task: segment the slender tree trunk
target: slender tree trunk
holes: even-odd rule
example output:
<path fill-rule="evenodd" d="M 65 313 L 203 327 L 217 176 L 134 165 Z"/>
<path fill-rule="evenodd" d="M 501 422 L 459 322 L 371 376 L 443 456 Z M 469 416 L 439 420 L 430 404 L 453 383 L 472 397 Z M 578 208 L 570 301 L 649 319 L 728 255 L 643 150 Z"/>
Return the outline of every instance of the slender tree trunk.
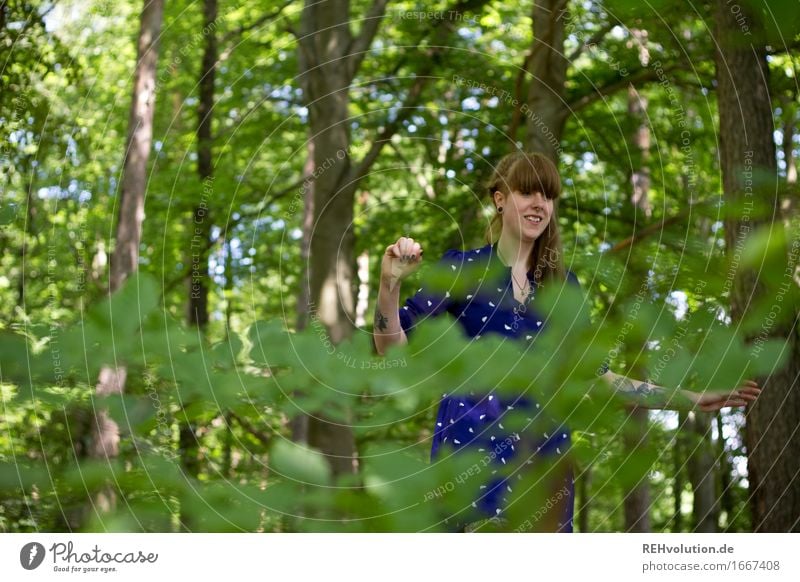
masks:
<path fill-rule="evenodd" d="M 303 182 L 302 190 L 304 199 L 304 212 L 302 220 L 302 234 L 300 254 L 302 267 L 299 299 L 298 297 L 296 329 L 301 332 L 308 324 L 310 294 L 309 287 L 310 249 L 314 217 L 314 180 L 309 178 Z M 315 167 L 314 148 L 314 139 L 309 139 L 307 143 L 307 156 L 303 171 L 305 176 L 313 176 Z"/>
<path fill-rule="evenodd" d="M 234 311 L 234 304 L 233 260 L 230 238 L 226 237 L 226 239 L 222 247 L 221 259 L 224 263 L 224 277 L 223 296 L 225 303 L 226 338 L 231 335 L 231 321 Z"/>
<path fill-rule="evenodd" d="M 628 111 L 640 124 L 631 138 L 634 161 L 631 177 L 632 189 L 630 201 L 634 209 L 642 209 L 648 214 L 649 170 L 648 164 L 649 156 L 650 136 L 646 113 L 647 101 L 638 92 L 634 86 L 630 84 L 628 96 Z M 650 513 L 650 483 L 645 478 L 627 493 L 624 502 L 625 530 L 635 532 L 651 532 Z M 635 455 L 647 438 L 649 422 L 648 410 L 638 409 L 632 413 L 632 425 L 637 430 L 628 438 L 624 438 L 626 455 Z M 639 42 L 640 59 L 646 65 L 647 53 L 644 44 Z M 641 40 L 647 36 L 641 31 L 633 30 L 633 37 Z"/>
<path fill-rule="evenodd" d="M 217 0 L 203 0 L 204 32 L 204 48 L 199 79 L 198 122 L 196 134 L 198 151 L 197 170 L 201 186 L 201 192 L 193 214 L 194 235 L 192 239 L 192 272 L 190 278 L 190 287 L 188 315 L 189 323 L 204 329 L 209 320 L 208 300 L 210 283 L 209 262 L 209 253 L 211 249 L 211 233 L 212 221 L 209 202 L 213 192 L 214 172 L 212 154 L 212 127 L 215 90 L 215 80 L 218 57 L 218 46 L 215 28 L 218 9 Z"/>
<path fill-rule="evenodd" d="M 784 159 L 786 166 L 786 180 L 788 184 L 795 184 L 797 181 L 797 168 L 796 161 L 794 157 L 794 148 L 793 139 L 795 132 L 795 119 L 797 108 L 797 104 L 790 102 L 788 98 L 783 101 L 784 113 L 782 140 Z M 784 208 L 785 214 L 792 214 L 788 212 Z"/>
<path fill-rule="evenodd" d="M 723 413 L 721 411 L 716 414 L 716 422 L 718 438 L 717 445 L 719 484 L 720 518 L 724 515 L 725 519 L 725 526 L 721 531 L 726 531 L 731 525 L 731 520 L 734 515 L 734 501 L 731 488 L 732 484 L 731 472 L 732 470 L 725 444 L 726 441 L 723 435 L 724 425 Z"/>
<path fill-rule="evenodd" d="M 624 501 L 625 531 L 642 533 L 651 531 L 650 514 L 650 507 L 651 501 L 649 483 L 646 477 L 626 493 Z M 638 451 L 647 447 L 648 410 L 644 409 L 635 409 L 631 414 L 630 430 L 623 436 L 624 449 L 627 455 L 637 456 Z"/>
<path fill-rule="evenodd" d="M 300 289 L 297 307 L 297 317 L 296 328 L 298 332 L 306 328 L 308 323 L 310 300 L 309 280 L 310 262 L 310 248 L 314 218 L 314 180 L 309 178 L 303 182 L 302 190 L 304 201 L 304 211 L 302 220 L 301 259 L 301 274 Z M 308 444 L 309 416 L 305 414 L 296 414 L 289 423 L 293 441 Z M 313 176 L 315 167 L 314 150 L 314 139 L 309 139 L 307 143 L 307 156 L 303 171 L 305 176 Z M 296 393 L 296 397 L 302 396 Z"/>
<path fill-rule="evenodd" d="M 225 422 L 226 430 L 223 442 L 222 469 L 222 475 L 226 478 L 231 478 L 233 475 L 233 452 L 234 440 L 232 424 L 232 415 L 228 412 L 226 412 L 223 417 Z"/>
<path fill-rule="evenodd" d="M 714 457 L 710 440 L 710 419 L 708 414 L 701 412 L 690 412 L 688 428 L 692 436 L 691 443 L 688 453 L 688 472 L 693 491 L 693 531 L 705 533 L 717 532 L 718 510 L 716 487 Z"/>
<path fill-rule="evenodd" d="M 632 118 L 639 120 L 639 125 L 633 137 L 633 150 L 638 162 L 632 170 L 630 179 L 632 190 L 631 201 L 634 207 L 642 211 L 645 217 L 649 218 L 653 214 L 649 199 L 650 178 L 649 159 L 650 137 L 650 130 L 647 120 L 647 99 L 640 94 L 632 84 L 628 94 L 628 111 Z"/>
<path fill-rule="evenodd" d="M 37 212 L 33 195 L 34 185 L 34 170 L 31 165 L 25 175 L 30 175 L 29 181 L 26 190 L 26 213 L 25 226 L 22 232 L 22 242 L 19 252 L 19 257 L 20 273 L 17 288 L 17 305 L 24 313 L 26 309 L 26 301 L 25 292 L 26 284 L 25 275 L 26 271 L 25 266 L 28 259 L 30 248 L 28 242 L 30 238 L 36 239 L 35 230 L 35 221 Z"/>
<path fill-rule="evenodd" d="M 202 191 L 193 212 L 193 234 L 191 244 L 191 272 L 188 283 L 189 289 L 187 320 L 190 326 L 194 326 L 204 333 L 209 321 L 208 299 L 210 282 L 209 263 L 209 253 L 211 249 L 211 223 L 209 200 L 213 192 L 213 182 L 214 178 L 212 125 L 215 90 L 215 80 L 218 57 L 217 35 L 215 29 L 218 8 L 216 0 L 203 0 L 203 17 L 204 43 L 202 61 L 198 80 L 199 92 L 197 126 L 197 172 Z M 200 446 L 197 423 L 185 417 L 180 419 L 179 442 L 181 464 L 186 475 L 196 478 L 200 472 Z M 197 528 L 193 517 L 182 512 L 181 523 L 186 532 Z"/>
<path fill-rule="evenodd" d="M 674 493 L 673 502 L 673 511 L 672 530 L 675 534 L 683 531 L 682 495 L 684 487 L 685 443 L 685 433 L 688 420 L 688 413 L 684 412 L 679 412 L 679 418 L 678 427 L 676 428 L 672 454 L 673 458 L 674 474 L 674 482 L 673 489 Z"/>
<path fill-rule="evenodd" d="M 147 165 L 152 142 L 156 74 L 159 40 L 163 15 L 163 0 L 145 0 L 141 15 L 137 46 L 137 60 L 121 182 L 119 211 L 114 251 L 111 258 L 109 292 L 113 294 L 138 267 L 139 251 L 143 224 Z M 113 458 L 119 455 L 119 427 L 104 408 L 97 412 L 93 423 L 89 456 L 101 459 Z M 124 392 L 127 375 L 127 368 L 106 366 L 101 369 L 95 393 L 100 396 Z M 111 511 L 116 505 L 116 494 L 112 487 L 105 487 L 94 498 L 94 508 L 104 511 Z"/>
<path fill-rule="evenodd" d="M 578 501 L 577 505 L 578 509 L 578 531 L 582 533 L 589 533 L 589 516 L 591 507 L 590 500 L 592 473 L 593 468 L 591 462 L 581 471 L 576 471 L 580 477 L 576 479 L 577 495 Z"/>
<path fill-rule="evenodd" d="M 716 62 L 720 124 L 720 157 L 725 197 L 729 203 L 743 202 L 745 210 L 753 208 L 753 193 L 776 192 L 778 184 L 773 121 L 765 46 L 758 36 L 744 33 L 726 0 L 716 0 L 717 45 Z M 800 391 L 796 388 L 800 375 L 800 345 L 796 326 L 798 307 L 788 301 L 781 309 L 790 312 L 767 328 L 764 339 L 777 338 L 787 341 L 786 348 L 790 350 L 787 366 L 759 382 L 765 390 L 746 415 L 746 441 L 748 453 L 748 478 L 754 531 L 781 532 L 800 531 L 800 456 L 796 452 L 800 447 Z M 731 317 L 735 326 L 764 291 L 751 270 L 739 269 L 734 279 L 731 294 Z M 731 253 L 754 226 L 783 229 L 783 222 L 758 215 L 749 217 L 730 217 L 725 220 L 726 247 Z M 738 17 L 747 19 L 750 30 L 763 31 L 755 13 L 744 4 Z M 780 199 L 773 202 L 773 216 L 780 216 Z M 747 187 L 750 174 L 756 182 L 756 188 Z M 789 276 L 788 285 L 797 285 Z M 795 259 L 787 259 L 787 263 L 794 263 Z"/>
<path fill-rule="evenodd" d="M 357 257 L 358 272 L 358 280 L 359 284 L 356 308 L 356 321 L 355 323 L 357 327 L 362 327 L 366 325 L 366 313 L 368 308 L 370 283 L 369 276 L 369 253 L 365 250 Z"/>

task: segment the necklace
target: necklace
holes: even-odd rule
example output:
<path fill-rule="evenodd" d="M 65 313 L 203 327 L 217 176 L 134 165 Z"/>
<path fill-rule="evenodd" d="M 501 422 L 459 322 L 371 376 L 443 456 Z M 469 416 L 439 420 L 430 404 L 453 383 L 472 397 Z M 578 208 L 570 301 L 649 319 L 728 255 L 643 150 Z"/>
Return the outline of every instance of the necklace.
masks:
<path fill-rule="evenodd" d="M 519 289 L 524 298 L 527 298 L 530 293 L 529 282 L 526 277 L 525 285 L 524 283 L 522 286 L 514 275 L 512 267 L 509 267 L 511 272 L 512 279 Z M 503 263 L 507 263 L 500 254 L 498 247 L 497 253 Z M 526 288 L 528 289 L 526 293 Z"/>
<path fill-rule="evenodd" d="M 519 288 L 520 289 L 520 293 L 525 297 L 527 297 L 530 292 L 530 291 L 529 287 L 527 293 L 525 290 L 527 289 L 525 288 L 529 286 L 529 281 L 525 280 L 527 285 L 520 285 L 519 281 L 515 277 L 512 269 L 511 273 L 513 281 L 514 281 Z"/>

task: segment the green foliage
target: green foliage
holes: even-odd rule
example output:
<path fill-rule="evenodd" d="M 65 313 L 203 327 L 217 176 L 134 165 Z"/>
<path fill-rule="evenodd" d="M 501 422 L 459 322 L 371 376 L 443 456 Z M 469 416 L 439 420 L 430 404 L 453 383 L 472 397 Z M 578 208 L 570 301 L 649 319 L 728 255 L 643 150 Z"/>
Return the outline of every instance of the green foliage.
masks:
<path fill-rule="evenodd" d="M 368 324 L 335 346 L 316 317 L 300 332 L 295 315 L 307 267 L 301 255 L 304 191 L 299 185 L 308 153 L 307 121 L 295 39 L 301 3 L 290 4 L 274 20 L 260 21 L 272 4 L 220 2 L 219 19 L 205 34 L 197 2 L 167 2 L 158 62 L 155 119 L 139 270 L 113 298 L 107 294 L 108 263 L 117 219 L 139 7 L 136 3 L 59 2 L 50 14 L 44 2 L 6 2 L 0 36 L 0 312 L 0 530 L 5 531 L 445 531 L 468 513 L 478 481 L 488 470 L 475 452 L 429 460 L 431 434 L 440 394 L 496 388 L 499 394 L 532 396 L 546 408 L 546 419 L 531 423 L 524 414 L 508 414 L 509 430 L 544 432 L 563 421 L 572 429 L 578 483 L 587 483 L 590 531 L 623 530 L 622 498 L 631 484 L 650 479 L 654 530 L 675 528 L 676 479 L 687 472 L 670 454 L 681 435 L 674 413 L 651 413 L 646 444 L 630 456 L 621 438 L 634 427 L 620 403 L 594 376 L 604 360 L 618 373 L 688 390 L 729 389 L 745 378 L 774 373 L 788 362 L 787 344 L 779 332 L 792 324 L 800 299 L 787 256 L 798 236 L 796 225 L 766 227 L 780 200 L 796 200 L 797 189 L 756 171 L 754 208 L 721 197 L 714 70 L 713 13 L 703 4 L 691 15 L 670 0 L 642 4 L 618 0 L 572 3 L 564 51 L 572 57 L 563 93 L 569 109 L 560 145 L 563 184 L 558 220 L 567 267 L 580 276 L 583 289 L 553 286 L 536 298 L 547 325 L 533 343 L 521 346 L 494 336 L 469 343 L 449 317 L 425 322 L 408 344 L 376 357 Z M 479 272 L 440 273 L 431 265 L 446 249 L 479 247 L 492 210 L 484 185 L 495 163 L 518 142 L 525 143 L 530 121 L 523 116 L 512 139 L 515 110 L 503 93 L 525 100 L 530 81 L 521 71 L 532 42 L 531 4 L 492 3 L 467 17 L 441 56 L 416 107 L 359 185 L 352 227 L 356 256 L 367 257 L 368 314 L 374 305 L 380 260 L 386 245 L 407 234 L 422 242 L 427 265 L 402 285 L 402 299 L 425 283 L 459 297 Z M 440 23 L 403 18 L 405 10 L 447 10 L 450 3 L 393 2 L 349 91 L 351 159 L 359 160 L 396 115 L 418 72 L 430 59 L 430 36 Z M 764 17 L 778 129 L 796 126 L 797 19 L 788 2 L 750 2 Z M 333 476 L 321 451 L 291 441 L 293 424 L 308 413 L 352 426 L 359 454 L 359 476 Z M 201 182 L 196 168 L 198 77 L 207 34 L 217 35 L 220 53 L 212 113 L 214 180 Z M 203 332 L 185 325 L 187 286 L 196 247 L 193 209 L 206 203 L 211 237 L 203 244 L 201 264 L 208 265 L 211 321 Z M 536 472 L 525 473 L 508 515 L 519 526 L 549 495 Z M 102 410 L 120 427 L 119 455 L 111 464 L 91 456 L 96 411 Z M 742 320 L 731 326 L 729 306 L 738 269 L 752 269 L 761 291 Z M 727 528 L 748 530 L 744 474 L 733 468 Z M 740 436 L 741 414 L 724 417 L 732 435 L 713 437 L 727 463 L 739 467 L 746 454 Z M 98 396 L 94 387 L 103 366 L 124 366 L 128 376 L 124 395 Z M 630 203 L 630 174 L 645 165 L 649 172 L 648 213 Z M 754 227 L 739 248 L 726 248 L 724 223 L 748 213 Z M 86 514 L 87 499 L 107 492 L 111 482 L 118 500 L 111 516 Z M 629 83 L 648 102 L 645 121 L 630 114 Z M 642 124 L 650 131 L 651 146 L 645 156 L 630 142 Z M 371 3 L 358 0 L 350 12 L 358 20 Z M 478 465 L 478 476 L 453 480 Z M 642 47 L 632 31 L 647 31 Z"/>

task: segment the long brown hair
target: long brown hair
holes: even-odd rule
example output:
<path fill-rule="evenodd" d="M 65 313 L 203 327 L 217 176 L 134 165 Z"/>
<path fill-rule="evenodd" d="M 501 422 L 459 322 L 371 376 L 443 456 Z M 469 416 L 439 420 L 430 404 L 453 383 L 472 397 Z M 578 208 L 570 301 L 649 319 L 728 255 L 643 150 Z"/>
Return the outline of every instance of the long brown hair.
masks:
<path fill-rule="evenodd" d="M 553 213 L 544 232 L 535 240 L 528 263 L 528 271 L 533 271 L 535 284 L 539 286 L 545 281 L 551 278 L 560 281 L 565 280 L 565 272 L 561 242 L 558 227 L 558 200 L 561 193 L 561 181 L 556 167 L 550 159 L 539 153 L 517 151 L 503 157 L 497 165 L 487 185 L 491 197 L 498 190 L 509 197 L 514 190 L 524 194 L 529 193 L 540 192 L 546 197 L 553 200 Z M 486 229 L 485 237 L 488 243 L 493 244 L 498 240 L 502 231 L 502 215 L 497 212 Z"/>

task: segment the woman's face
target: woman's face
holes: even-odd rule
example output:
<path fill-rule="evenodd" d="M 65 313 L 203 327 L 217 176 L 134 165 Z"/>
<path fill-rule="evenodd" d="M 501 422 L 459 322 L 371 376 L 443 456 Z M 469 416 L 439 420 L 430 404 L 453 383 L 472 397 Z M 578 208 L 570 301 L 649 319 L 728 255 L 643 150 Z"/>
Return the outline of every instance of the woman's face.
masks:
<path fill-rule="evenodd" d="M 495 201 L 498 207 L 503 206 L 503 231 L 507 229 L 522 241 L 530 241 L 535 240 L 546 230 L 553 213 L 554 200 L 546 198 L 540 191 L 524 195 L 518 191 L 513 191 L 509 197 L 498 191 L 495 195 Z"/>

